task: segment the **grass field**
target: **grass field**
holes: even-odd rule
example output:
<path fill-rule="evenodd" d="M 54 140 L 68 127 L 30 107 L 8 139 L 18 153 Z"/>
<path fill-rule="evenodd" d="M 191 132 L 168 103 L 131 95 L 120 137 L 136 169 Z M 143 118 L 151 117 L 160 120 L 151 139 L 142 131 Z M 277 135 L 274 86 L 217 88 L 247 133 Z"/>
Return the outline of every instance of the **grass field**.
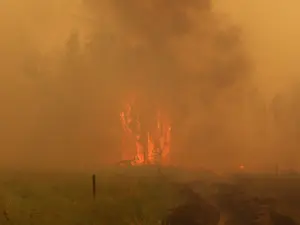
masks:
<path fill-rule="evenodd" d="M 127 168 L 106 170 L 96 173 L 97 177 L 97 193 L 95 201 L 92 195 L 92 173 L 86 173 L 5 173 L 1 174 L 0 181 L 0 225 L 10 224 L 21 225 L 25 224 L 36 225 L 105 225 L 149 225 L 160 224 L 161 219 L 167 215 L 168 209 L 172 208 L 181 200 L 176 189 L 172 183 L 168 182 L 168 179 L 175 181 L 183 181 L 197 179 L 201 179 L 208 182 L 212 182 L 218 179 L 211 174 L 206 173 L 198 174 L 193 174 L 172 169 L 163 172 L 168 178 L 159 175 L 157 169 Z M 274 184 L 263 185 L 261 181 L 251 183 L 256 190 L 262 194 L 267 193 L 266 187 Z M 203 189 L 201 194 L 206 195 L 208 190 Z M 292 214 L 297 214 L 297 208 L 295 213 L 293 210 Z M 285 192 L 281 189 L 281 193 Z"/>
<path fill-rule="evenodd" d="M 95 200 L 93 200 L 92 193 L 92 185 L 91 174 L 79 173 L 74 174 L 70 173 L 61 174 L 45 173 L 5 173 L 1 175 L 0 182 L 0 208 L 2 215 L 0 215 L 0 224 L 10 224 L 65 225 L 72 224 L 76 225 L 101 224 L 116 224 L 120 225 L 125 224 L 159 224 L 159 222 L 166 214 L 168 209 L 172 207 L 177 200 L 175 191 L 171 184 L 156 174 L 156 171 L 146 171 L 138 169 L 120 169 L 118 170 L 110 170 L 97 173 L 97 195 Z"/>

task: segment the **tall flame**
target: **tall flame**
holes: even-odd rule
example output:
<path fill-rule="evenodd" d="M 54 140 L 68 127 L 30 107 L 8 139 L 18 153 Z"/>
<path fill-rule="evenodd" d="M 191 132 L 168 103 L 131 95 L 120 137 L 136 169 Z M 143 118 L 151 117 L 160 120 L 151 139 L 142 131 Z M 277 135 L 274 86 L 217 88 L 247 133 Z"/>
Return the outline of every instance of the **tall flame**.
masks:
<path fill-rule="evenodd" d="M 122 160 L 131 160 L 131 165 L 152 164 L 158 164 L 165 165 L 170 163 L 169 154 L 170 156 L 171 129 L 170 122 L 166 116 L 162 114 L 160 110 L 156 110 L 156 113 L 154 123 L 156 124 L 150 124 L 150 126 L 146 128 L 142 129 L 143 124 L 141 124 L 140 117 L 139 113 L 133 110 L 134 103 L 136 102 L 132 101 L 125 104 L 124 111 L 120 113 L 121 122 L 124 134 L 123 138 L 122 147 Z"/>

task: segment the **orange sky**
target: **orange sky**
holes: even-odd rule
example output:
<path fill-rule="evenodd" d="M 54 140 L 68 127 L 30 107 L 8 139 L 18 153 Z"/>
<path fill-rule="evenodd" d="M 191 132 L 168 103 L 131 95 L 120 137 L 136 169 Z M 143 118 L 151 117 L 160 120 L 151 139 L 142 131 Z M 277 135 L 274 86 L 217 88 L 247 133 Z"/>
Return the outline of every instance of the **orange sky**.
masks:
<path fill-rule="evenodd" d="M 49 57 L 56 58 L 51 63 L 58 63 L 60 57 L 67 39 L 71 31 L 75 29 L 79 30 L 83 41 L 87 41 L 90 33 L 96 29 L 120 34 L 125 29 L 117 24 L 116 13 L 108 6 L 107 1 L 103 1 L 103 10 L 97 18 L 81 5 L 81 1 L 67 0 L 29 0 L 25 1 L 19 0 L 1 0 L 0 5 L 0 70 L 0 99 L 2 103 L 0 118 L 3 128 L 1 132 L 1 149 L 13 163 L 17 159 L 22 161 L 25 154 L 30 158 L 35 152 L 28 146 L 30 132 L 36 126 L 41 102 L 45 103 L 45 99 L 50 102 L 50 95 L 43 91 L 50 87 L 57 89 L 54 77 L 39 80 L 24 73 L 24 66 L 28 60 L 34 61 L 38 54 L 45 54 Z M 300 56 L 300 25 L 298 27 L 300 2 L 296 0 L 275 1 L 271 0 L 215 0 L 215 10 L 227 14 L 229 20 L 240 26 L 243 31 L 242 41 L 252 59 L 255 69 L 252 75 L 266 99 L 270 99 L 277 93 L 289 91 L 291 83 L 300 78 L 300 70 L 298 60 Z M 86 111 L 90 113 L 86 118 L 85 130 L 80 134 L 87 136 L 80 144 L 81 148 L 86 145 L 93 149 L 92 143 L 97 142 L 97 132 L 101 132 L 97 115 L 101 111 L 101 107 L 96 105 L 96 99 L 90 99 L 91 105 L 85 104 Z M 183 42 L 176 44 L 176 40 L 169 46 L 175 46 L 174 51 L 177 55 L 180 63 L 192 71 L 200 66 L 201 62 L 183 57 L 186 54 L 199 52 L 194 44 L 197 40 L 197 36 L 187 36 Z M 90 79 L 86 84 L 93 88 L 96 82 Z M 50 62 L 45 57 L 42 62 L 51 68 Z M 136 44 L 141 44 L 132 37 L 127 33 L 127 38 L 132 38 Z M 234 124 L 230 129 L 238 129 L 240 125 Z M 101 77 L 107 71 L 98 71 Z M 113 136 L 115 131 L 109 131 Z M 47 154 L 51 157 L 51 150 Z M 197 46 L 203 48 L 208 46 Z M 31 69 L 26 67 L 26 71 Z M 95 96 L 100 94 L 95 92 Z M 58 126 L 57 130 L 61 130 Z"/>

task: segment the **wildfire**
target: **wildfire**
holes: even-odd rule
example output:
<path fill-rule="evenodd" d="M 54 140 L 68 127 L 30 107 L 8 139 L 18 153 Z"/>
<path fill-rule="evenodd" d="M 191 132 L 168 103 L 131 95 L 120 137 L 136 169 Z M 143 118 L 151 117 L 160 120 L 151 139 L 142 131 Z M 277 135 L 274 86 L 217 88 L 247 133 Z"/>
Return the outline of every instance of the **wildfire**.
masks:
<path fill-rule="evenodd" d="M 239 167 L 240 170 L 244 170 L 245 168 L 246 167 L 242 164 L 240 164 Z"/>
<path fill-rule="evenodd" d="M 131 160 L 131 165 L 154 164 L 162 164 L 164 165 L 169 163 L 170 144 L 171 138 L 171 128 L 170 123 L 167 117 L 162 114 L 160 110 L 155 110 L 156 112 L 154 123 L 147 126 L 145 124 L 141 124 L 140 117 L 138 110 L 134 109 L 135 103 L 133 100 L 125 105 L 124 111 L 120 113 L 120 117 L 123 130 L 122 157 L 123 160 Z"/>

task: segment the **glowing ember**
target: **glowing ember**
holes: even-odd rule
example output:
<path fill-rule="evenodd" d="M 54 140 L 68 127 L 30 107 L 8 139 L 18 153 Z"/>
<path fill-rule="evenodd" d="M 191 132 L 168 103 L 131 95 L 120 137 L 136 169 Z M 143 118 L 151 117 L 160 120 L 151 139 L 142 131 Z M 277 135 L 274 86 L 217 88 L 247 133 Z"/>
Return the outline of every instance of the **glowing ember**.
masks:
<path fill-rule="evenodd" d="M 245 168 L 245 167 L 242 163 L 239 167 L 240 170 L 244 170 Z"/>
<path fill-rule="evenodd" d="M 157 109 L 154 122 L 156 124 L 151 124 L 147 127 L 143 126 L 140 121 L 139 114 L 137 110 L 133 110 L 134 103 L 133 99 L 131 102 L 126 104 L 124 111 L 120 113 L 121 121 L 124 133 L 122 147 L 122 160 L 131 160 L 131 165 L 152 164 L 164 164 L 164 165 L 169 163 L 170 144 L 171 138 L 171 130 L 170 123 L 167 118 Z"/>

